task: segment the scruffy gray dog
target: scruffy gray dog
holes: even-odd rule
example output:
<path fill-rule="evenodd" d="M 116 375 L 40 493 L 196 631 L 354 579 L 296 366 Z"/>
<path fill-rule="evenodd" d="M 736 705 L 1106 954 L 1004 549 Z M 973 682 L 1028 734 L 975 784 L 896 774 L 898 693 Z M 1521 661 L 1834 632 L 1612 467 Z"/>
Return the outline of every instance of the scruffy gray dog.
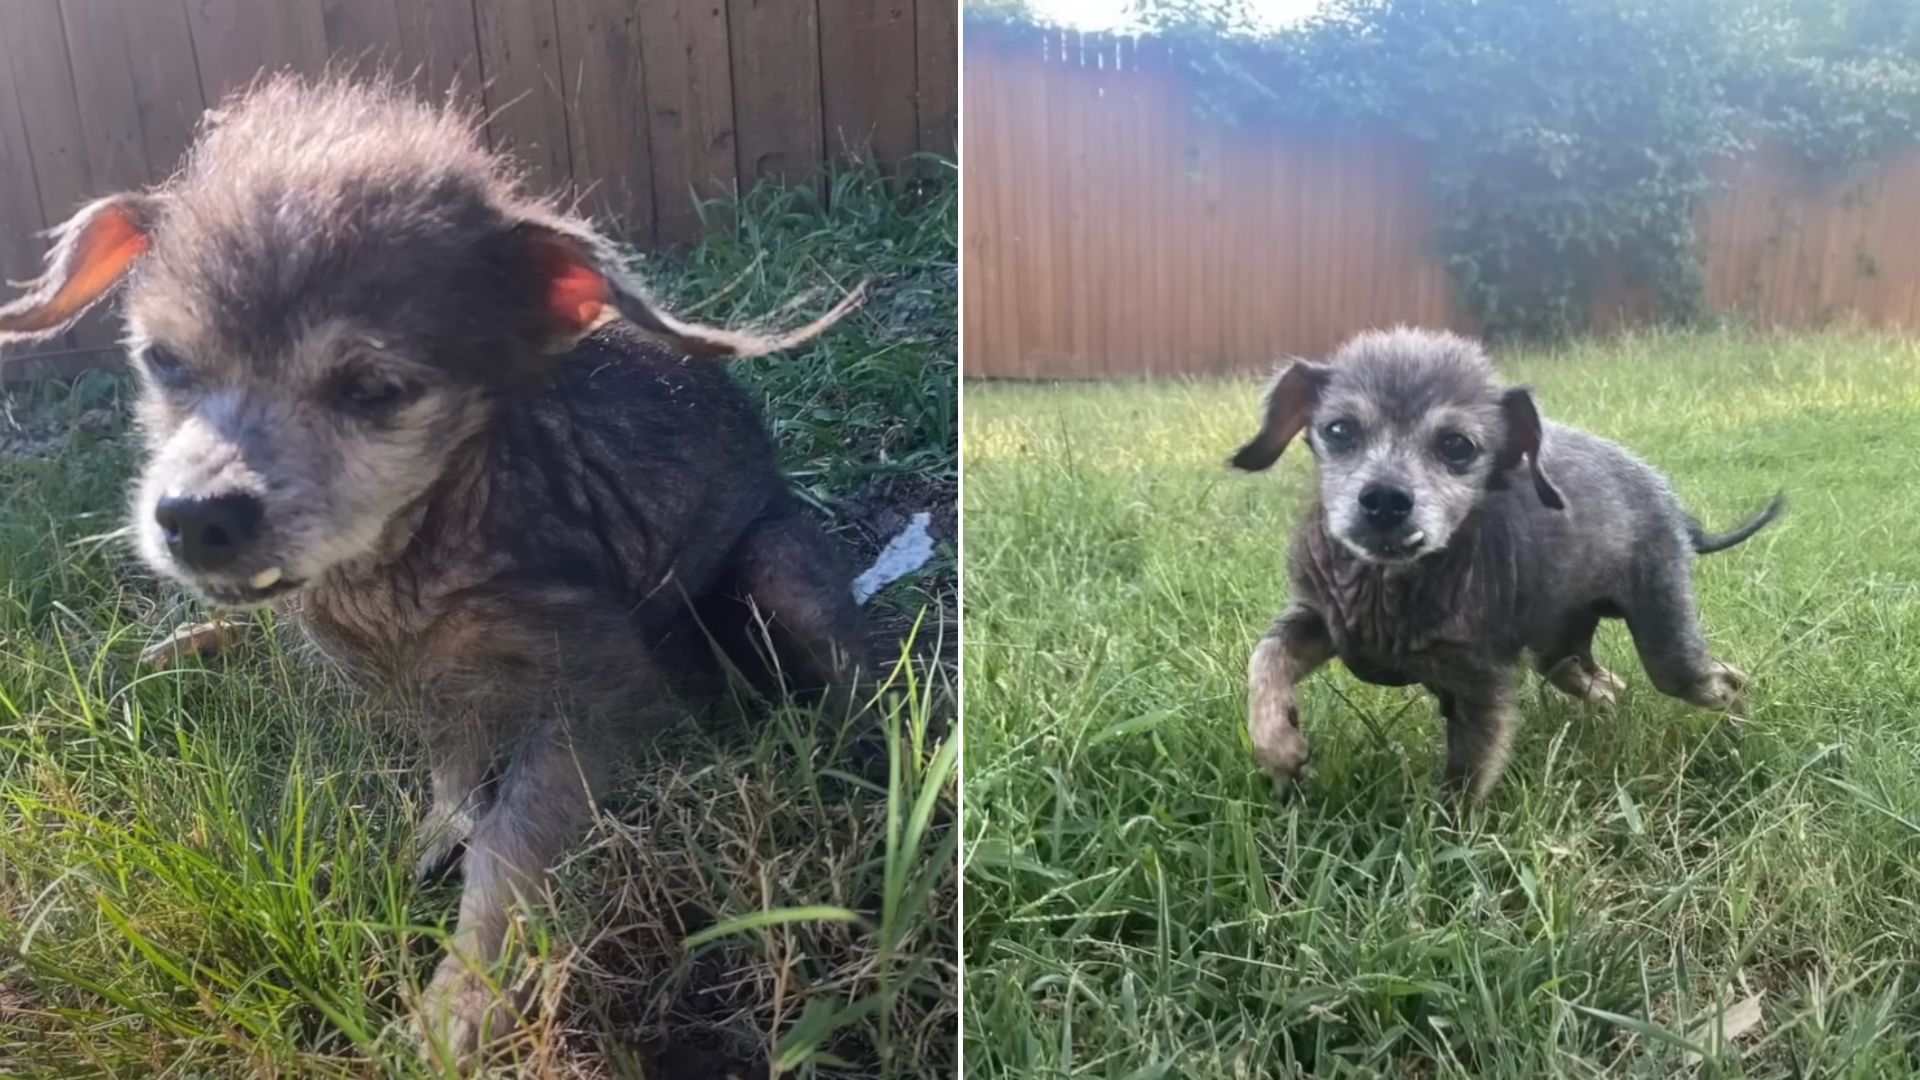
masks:
<path fill-rule="evenodd" d="M 814 337 L 854 302 L 784 337 L 759 337 L 686 324 L 663 313 L 627 274 L 617 250 L 584 221 L 524 192 L 509 164 L 484 149 L 474 117 L 425 105 L 389 83 L 275 79 L 235 99 L 203 130 L 182 171 L 157 189 L 96 200 L 59 229 L 46 273 L 0 313 L 0 343 L 54 335 L 122 284 L 128 345 L 143 388 L 139 410 L 149 454 L 132 510 L 140 553 L 156 569 L 224 608 L 284 603 L 323 652 L 422 723 L 433 790 L 418 868 L 428 877 L 464 861 L 464 888 L 452 948 L 426 992 L 420 1019 L 443 1048 L 462 1055 L 505 1027 L 515 995 L 496 994 L 484 969 L 506 951 L 514 906 L 530 901 L 588 812 L 599 783 L 665 701 L 723 668 L 706 643 L 717 638 L 740 668 L 850 705 L 862 696 L 865 637 L 836 551 L 789 495 L 757 408 L 715 358 L 767 353 Z"/>
<path fill-rule="evenodd" d="M 1743 674 L 1710 656 L 1696 610 L 1691 577 L 1692 557 L 1738 545 L 1774 519 L 1785 505 L 1780 497 L 1732 533 L 1707 535 L 1654 468 L 1607 440 L 1541 419 L 1526 387 L 1506 388 L 1477 344 L 1452 334 L 1401 329 L 1358 335 L 1325 363 L 1294 362 L 1282 371 L 1267 396 L 1262 429 L 1231 460 L 1240 470 L 1264 471 L 1303 430 L 1318 467 L 1318 494 L 1296 527 L 1289 556 L 1292 601 L 1255 648 L 1249 667 L 1249 730 L 1257 759 L 1280 783 L 1292 780 L 1309 758 L 1294 691 L 1299 682 L 1336 655 L 1361 680 L 1380 685 L 1421 684 L 1437 696 L 1447 729 L 1446 779 L 1477 798 L 1492 788 L 1504 766 L 1515 725 L 1514 672 L 1524 652 L 1553 686 L 1580 700 L 1611 702 L 1624 684 L 1592 658 L 1592 639 L 1600 618 L 1625 618 L 1648 676 L 1659 691 L 1707 709 L 1727 709 L 1746 683 Z"/>

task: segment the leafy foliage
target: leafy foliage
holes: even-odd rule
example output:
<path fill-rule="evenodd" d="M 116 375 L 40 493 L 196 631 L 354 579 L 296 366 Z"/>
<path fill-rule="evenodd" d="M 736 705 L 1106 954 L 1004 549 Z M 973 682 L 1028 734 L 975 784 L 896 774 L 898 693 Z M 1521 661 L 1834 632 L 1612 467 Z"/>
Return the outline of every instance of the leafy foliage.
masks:
<path fill-rule="evenodd" d="M 1425 147 L 1440 220 L 1437 239 L 1463 299 L 1488 335 L 1553 339 L 1584 326 L 1597 292 L 1611 276 L 1648 286 L 1666 317 L 1682 321 L 1701 310 L 1702 284 L 1693 222 L 1699 200 L 1710 190 L 1710 162 L 1762 139 L 1785 142 L 1820 166 L 1843 170 L 1874 159 L 1892 143 L 1914 139 L 1920 117 L 1920 7 L 1898 0 L 1335 0 L 1287 33 L 1256 39 L 1245 0 L 1135 0 L 1137 23 L 1184 45 L 1204 111 L 1225 123 L 1363 127 L 1398 132 Z"/>

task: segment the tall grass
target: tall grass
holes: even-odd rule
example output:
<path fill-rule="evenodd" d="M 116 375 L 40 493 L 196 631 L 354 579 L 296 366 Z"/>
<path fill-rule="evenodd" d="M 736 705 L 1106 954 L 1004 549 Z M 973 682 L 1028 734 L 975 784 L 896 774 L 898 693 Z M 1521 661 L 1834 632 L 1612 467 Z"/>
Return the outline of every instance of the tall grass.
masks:
<path fill-rule="evenodd" d="M 1920 346 L 1894 338 L 1839 332 L 1801 337 L 1649 335 L 1504 360 L 1508 376 L 1533 383 L 1546 414 L 1620 440 L 1670 472 L 1685 501 L 1712 527 L 1738 522 L 1782 487 L 1795 502 L 1779 526 L 1698 566 L 1701 607 L 1715 650 L 1756 677 L 1745 704 L 1729 716 L 1696 711 L 1653 692 L 1617 623 L 1602 630 L 1599 655 L 1629 686 L 1618 708 L 1595 712 L 1528 680 L 1512 769 L 1484 809 L 1455 821 L 1433 795 L 1442 742 L 1433 704 L 1416 691 L 1362 686 L 1334 664 L 1306 684 L 1303 711 L 1316 769 L 1296 799 L 1277 801 L 1252 761 L 1244 729 L 1245 658 L 1286 597 L 1285 538 L 1312 475 L 1309 455 L 1290 454 L 1271 475 L 1235 477 L 1222 464 L 1255 424 L 1258 386 L 1248 382 L 967 389 L 966 1060 L 975 1077 L 1604 1076 L 1890 1077 L 1920 1074 L 1920 545 Z"/>

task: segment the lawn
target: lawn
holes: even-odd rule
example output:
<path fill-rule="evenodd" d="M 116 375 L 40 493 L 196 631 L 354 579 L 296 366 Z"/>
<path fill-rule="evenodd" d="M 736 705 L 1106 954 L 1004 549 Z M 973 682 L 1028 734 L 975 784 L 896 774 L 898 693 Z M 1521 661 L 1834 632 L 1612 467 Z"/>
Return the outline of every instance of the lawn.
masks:
<path fill-rule="evenodd" d="M 966 391 L 965 1053 L 971 1076 L 1233 1077 L 1292 1076 L 1910 1076 L 1920 1072 L 1920 498 L 1920 343 L 1838 330 L 1814 336 L 1652 335 L 1500 358 L 1508 377 L 1533 384 L 1545 414 L 1621 441 L 1669 472 L 1684 500 L 1711 527 L 1731 527 L 1784 488 L 1793 506 L 1776 527 L 1697 566 L 1704 621 L 1716 651 L 1756 678 L 1732 716 L 1699 712 L 1652 691 L 1618 622 L 1603 627 L 1599 657 L 1629 683 L 1618 708 L 1593 711 L 1527 678 L 1512 768 L 1487 804 L 1457 819 L 1434 797 L 1442 740 L 1430 697 L 1358 684 L 1336 662 L 1306 684 L 1302 709 L 1316 770 L 1296 796 L 1280 800 L 1254 766 L 1243 725 L 1249 650 L 1286 601 L 1285 538 L 1311 477 L 1311 458 L 1295 449 L 1268 475 L 1230 475 L 1223 462 L 1255 426 L 1255 381 L 1048 387 L 970 384 Z"/>
<path fill-rule="evenodd" d="M 813 714 L 780 706 L 733 712 L 644 748 L 609 798 L 594 830 L 557 874 L 554 902 L 532 929 L 544 1011 L 512 1056 L 520 1071 L 541 1076 L 949 1076 L 956 1066 L 954 748 L 951 744 L 957 476 L 955 186 L 950 165 L 926 166 L 933 176 L 904 194 L 859 169 L 828 178 L 831 211 L 806 195 L 759 188 L 738 205 L 715 205 L 709 237 L 695 249 L 644 268 L 680 311 L 714 322 L 792 321 L 785 305 L 810 288 L 812 312 L 864 276 L 876 283 L 871 303 L 805 352 L 739 364 L 736 374 L 760 391 L 795 482 L 865 562 L 916 511 L 933 515 L 935 561 L 874 599 L 874 623 L 899 645 L 892 762 L 856 773 L 828 751 L 839 733 Z M 264 622 L 231 654 L 156 674 L 135 663 L 140 650 L 198 609 L 139 565 L 118 534 L 137 447 L 125 426 L 130 384 L 109 372 L 62 385 L 11 386 L 0 411 L 0 1076 L 375 1076 L 419 1071 L 403 1026 L 409 997 L 430 972 L 455 911 L 456 887 L 415 888 L 405 861 L 426 787 L 411 737 L 311 663 L 292 627 Z"/>

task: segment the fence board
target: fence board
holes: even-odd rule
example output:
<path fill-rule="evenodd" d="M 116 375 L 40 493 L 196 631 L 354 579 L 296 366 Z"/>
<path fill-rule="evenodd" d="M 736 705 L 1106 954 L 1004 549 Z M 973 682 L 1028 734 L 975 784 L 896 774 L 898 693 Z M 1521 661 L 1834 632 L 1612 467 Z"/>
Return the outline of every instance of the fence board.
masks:
<path fill-rule="evenodd" d="M 403 64 L 418 76 L 425 89 L 437 95 L 457 90 L 457 97 L 466 107 L 479 108 L 483 101 L 478 35 L 473 0 L 396 0 L 397 34 Z"/>
<path fill-rule="evenodd" d="M 1285 355 L 1322 355 L 1359 330 L 1408 323 L 1473 331 L 1472 322 L 1455 302 L 1443 259 L 1433 245 L 1433 210 L 1421 156 L 1412 143 L 1358 132 L 1317 134 L 1259 127 L 1226 130 L 1198 116 L 1186 74 L 1164 44 L 1057 32 L 970 37 L 967 46 L 964 261 L 966 369 L 971 376 L 1062 378 L 1214 373 L 1258 369 Z M 1920 146 L 1900 151 L 1859 176 L 1835 180 L 1785 151 L 1767 150 L 1718 170 L 1725 187 L 1702 206 L 1698 233 L 1711 308 L 1745 313 L 1764 326 L 1804 329 L 1842 318 L 1920 330 L 1920 247 L 1906 243 L 1910 223 L 1920 219 Z M 1623 269 L 1599 291 L 1591 316 L 1602 329 L 1636 321 L 1656 309 L 1648 284 L 1627 278 Z"/>
<path fill-rule="evenodd" d="M 916 108 L 916 6 L 913 0 L 826 0 L 819 6 L 819 48 L 826 149 L 831 155 L 868 147 L 879 161 L 897 161 L 914 153 L 919 135 Z"/>
<path fill-rule="evenodd" d="M 719 0 L 651 0 L 641 6 L 642 60 L 648 103 L 649 148 L 654 165 L 653 180 L 656 232 L 663 241 L 686 242 L 698 235 L 700 223 L 694 199 L 718 197 L 734 191 L 737 175 L 735 107 L 729 73 L 731 61 L 726 12 Z"/>
<path fill-rule="evenodd" d="M 152 167 L 147 156 L 132 65 L 132 50 L 127 28 L 114 9 L 98 0 L 69 0 L 62 7 L 72 85 L 75 93 L 80 136 L 91 181 L 101 191 L 117 191 L 141 187 L 152 178 Z"/>
<path fill-rule="evenodd" d="M 71 71 L 67 64 L 63 25 L 56 0 L 17 0 L 0 5 L 0 43 L 12 57 L 13 74 L 29 146 L 32 151 L 42 217 L 49 223 L 62 221 L 93 193 L 77 98 Z"/>
<path fill-rule="evenodd" d="M 192 0 L 186 6 L 203 99 L 211 104 L 253 80 L 259 72 L 287 69 L 315 75 L 324 69 L 328 56 L 324 19 L 317 0 L 275 0 L 271 4 L 252 0 Z"/>
<path fill-rule="evenodd" d="M 637 244 L 694 242 L 704 225 L 693 200 L 725 197 L 764 174 L 811 182 L 828 149 L 869 133 L 882 160 L 896 160 L 920 148 L 951 152 L 957 112 L 956 0 L 0 0 L 0 274 L 17 281 L 37 274 L 46 245 L 39 232 L 93 195 L 165 180 L 177 168 L 205 109 L 269 68 L 316 74 L 332 66 L 393 69 L 436 98 L 455 87 L 462 102 L 492 114 L 485 137 L 521 157 L 536 188 L 586 192 L 585 206 Z M 8 363 L 8 377 L 45 366 Z"/>
<path fill-rule="evenodd" d="M 557 0 L 559 43 L 564 65 L 572 172 L 597 179 L 587 195 L 586 207 L 617 224 L 628 240 L 650 244 L 654 235 L 654 200 L 647 130 L 648 109 L 643 74 L 638 10 L 626 0 Z"/>
<path fill-rule="evenodd" d="M 476 0 L 476 13 L 489 126 L 494 145 L 511 149 L 529 168 L 529 182 L 538 189 L 558 188 L 571 174 L 562 66 L 554 8 L 550 0 Z"/>
<path fill-rule="evenodd" d="M 127 6 L 124 0 L 63 0 L 68 48 L 92 173 L 101 190 L 117 190 L 165 180 L 178 167 L 204 105 L 184 6 L 164 2 Z"/>
<path fill-rule="evenodd" d="M 814 182 L 823 157 L 819 37 L 816 0 L 728 0 L 728 11 L 739 175 L 743 187 L 772 176 L 789 183 Z"/>
<path fill-rule="evenodd" d="M 322 0 L 321 8 L 324 39 L 332 56 L 355 64 L 356 68 L 390 66 L 400 59 L 400 14 L 396 0 Z"/>
<path fill-rule="evenodd" d="M 27 143 L 31 149 L 42 220 L 50 226 L 63 221 L 88 200 L 103 193 L 92 177 L 72 70 L 68 67 L 64 25 L 57 0 L 18 0 L 0 6 L 0 46 L 13 55 L 13 75 Z M 101 313 L 93 313 L 82 320 L 68 336 L 67 346 L 85 349 L 111 349 L 117 335 Z"/>
<path fill-rule="evenodd" d="M 14 68 L 17 53 L 5 31 L 5 26 L 0 24 L 0 233 L 10 241 L 0 245 L 0 278 L 19 282 L 36 277 L 42 264 L 40 231 L 48 225 L 41 208 L 25 124 L 22 95 L 18 91 Z"/>
<path fill-rule="evenodd" d="M 959 45 L 958 4 L 944 0 L 918 0 L 915 6 L 916 111 L 919 128 L 918 146 L 921 151 L 950 157 L 954 153 L 959 124 Z"/>

